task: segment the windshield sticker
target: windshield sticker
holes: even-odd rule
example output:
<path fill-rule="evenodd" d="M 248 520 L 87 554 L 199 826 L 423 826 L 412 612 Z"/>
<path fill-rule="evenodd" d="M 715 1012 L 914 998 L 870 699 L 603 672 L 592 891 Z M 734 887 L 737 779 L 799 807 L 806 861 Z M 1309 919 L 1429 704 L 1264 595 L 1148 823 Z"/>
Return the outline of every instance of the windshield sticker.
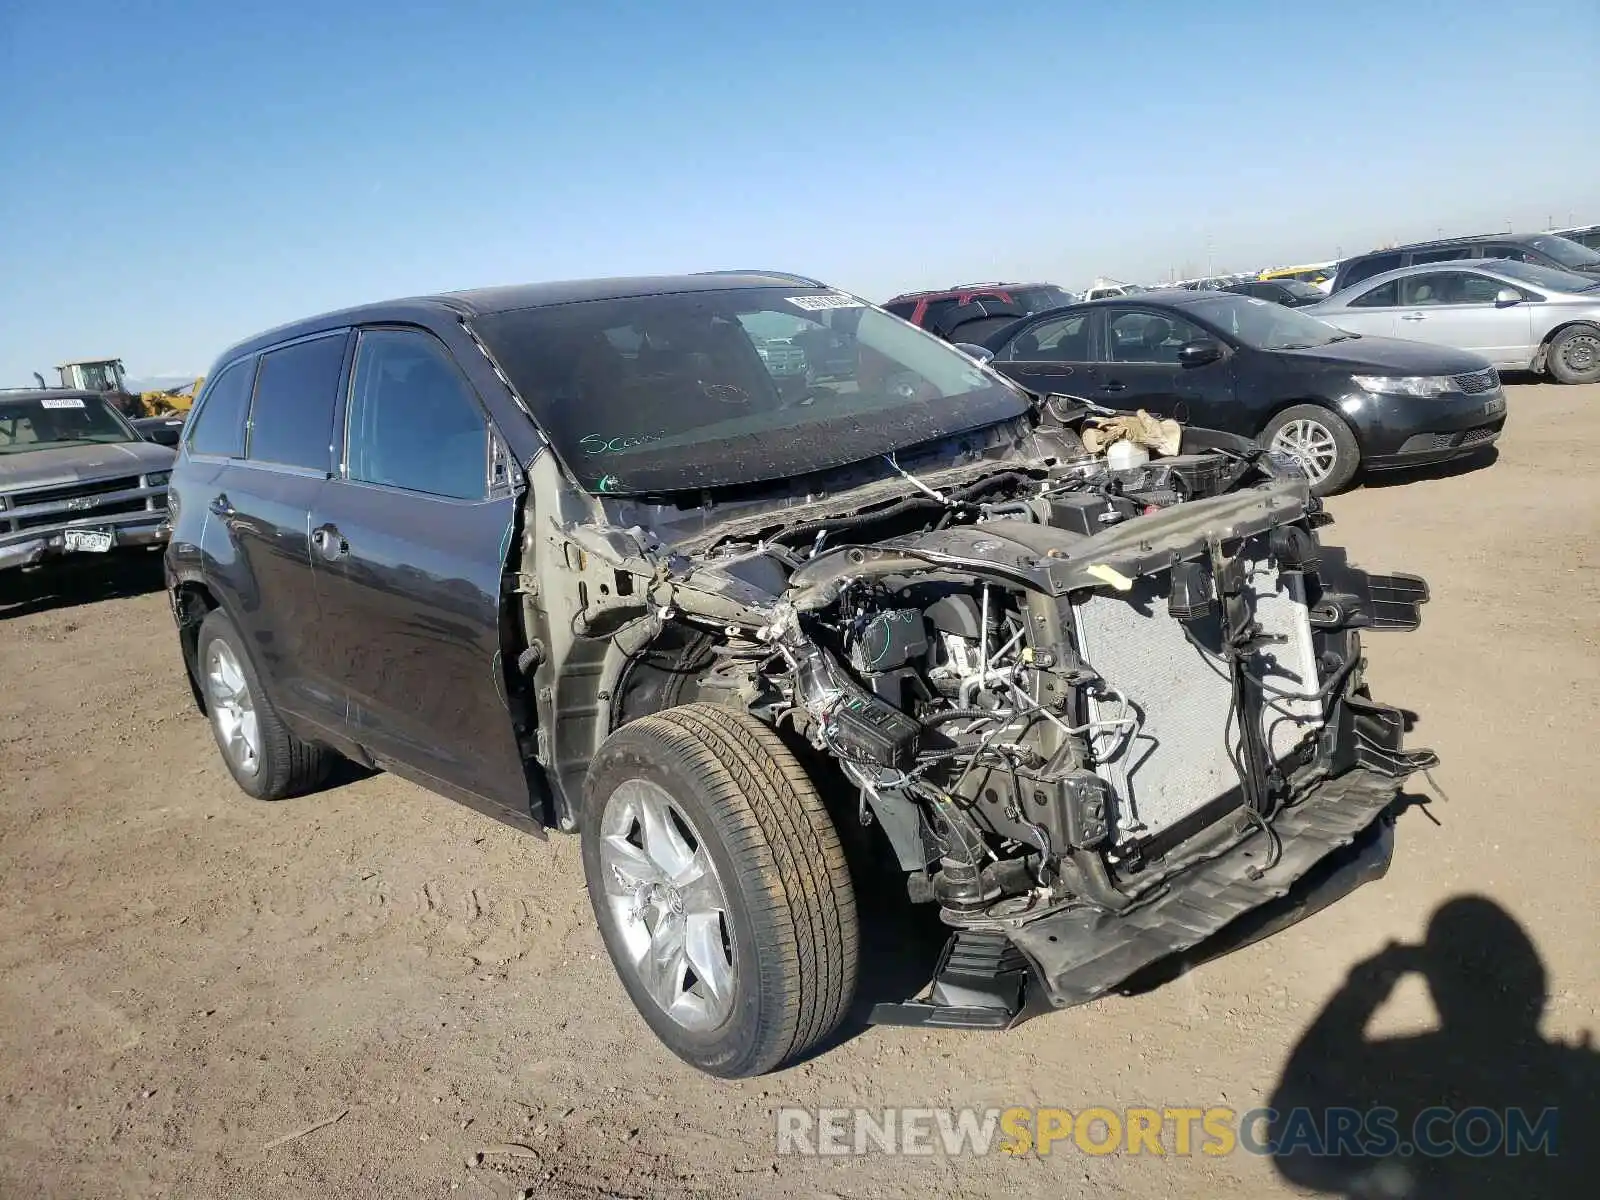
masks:
<path fill-rule="evenodd" d="M 84 409 L 85 405 L 82 399 L 73 397 L 41 398 L 41 407 L 48 409 Z"/>
<path fill-rule="evenodd" d="M 579 438 L 579 445 L 583 447 L 586 454 L 591 456 L 612 453 L 619 453 L 634 449 L 661 440 L 666 434 L 658 433 L 610 438 L 594 433 Z"/>
<path fill-rule="evenodd" d="M 864 302 L 852 296 L 837 292 L 820 295 L 790 296 L 786 298 L 787 302 L 802 310 L 817 311 L 836 309 L 865 307 Z"/>
<path fill-rule="evenodd" d="M 601 477 L 595 487 L 598 492 L 605 493 L 614 491 L 621 486 L 621 480 L 615 475 L 608 474 Z"/>

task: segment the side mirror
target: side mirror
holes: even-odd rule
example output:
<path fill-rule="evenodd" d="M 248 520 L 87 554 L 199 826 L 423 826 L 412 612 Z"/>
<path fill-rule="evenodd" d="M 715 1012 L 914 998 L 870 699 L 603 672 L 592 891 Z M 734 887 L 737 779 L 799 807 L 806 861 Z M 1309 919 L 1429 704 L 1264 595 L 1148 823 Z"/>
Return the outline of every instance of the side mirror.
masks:
<path fill-rule="evenodd" d="M 1516 289 L 1507 287 L 1499 290 L 1495 299 L 1495 307 L 1507 307 L 1522 303 L 1523 295 Z"/>
<path fill-rule="evenodd" d="M 993 352 L 985 347 L 972 343 L 958 342 L 952 344 L 956 350 L 960 351 L 980 363 L 987 363 L 992 360 L 994 356 Z"/>
<path fill-rule="evenodd" d="M 1178 353 L 1178 363 L 1184 367 L 1197 367 L 1218 361 L 1223 355 L 1223 348 L 1219 342 L 1210 338 L 1199 338 L 1180 346 Z"/>

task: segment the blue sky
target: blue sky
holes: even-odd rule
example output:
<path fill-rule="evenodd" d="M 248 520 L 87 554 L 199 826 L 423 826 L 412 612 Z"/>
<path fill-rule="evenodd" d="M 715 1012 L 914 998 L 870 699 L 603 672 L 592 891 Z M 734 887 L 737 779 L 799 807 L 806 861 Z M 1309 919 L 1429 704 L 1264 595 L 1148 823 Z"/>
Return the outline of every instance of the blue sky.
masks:
<path fill-rule="evenodd" d="M 64 358 L 120 354 L 136 376 L 202 371 L 228 342 L 297 315 L 393 295 L 522 280 L 752 266 L 808 272 L 872 297 L 969 278 L 1039 278 L 1079 287 L 1097 274 L 1137 278 L 1328 257 L 1398 238 L 1600 219 L 1600 158 L 1592 152 L 1600 103 L 1600 24 L 1592 0 L 1510 3 L 1010 2 L 833 3 L 430 2 L 118 3 L 6 0 L 0 18 L 0 384 L 20 384 Z"/>

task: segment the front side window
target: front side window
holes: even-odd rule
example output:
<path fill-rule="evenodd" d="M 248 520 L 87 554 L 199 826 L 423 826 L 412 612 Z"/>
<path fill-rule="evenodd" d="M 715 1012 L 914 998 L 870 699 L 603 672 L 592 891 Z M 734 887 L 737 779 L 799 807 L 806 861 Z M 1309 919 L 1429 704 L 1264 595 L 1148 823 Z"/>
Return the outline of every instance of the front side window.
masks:
<path fill-rule="evenodd" d="M 256 359 L 252 357 L 231 364 L 211 380 L 199 402 L 199 411 L 191 425 L 188 442 L 192 454 L 238 458 L 243 457 L 245 448 L 245 426 L 255 374 Z"/>
<path fill-rule="evenodd" d="M 483 499 L 487 489 L 488 427 L 486 418 L 467 382 L 443 348 L 430 336 L 415 330 L 364 330 L 358 344 L 347 416 L 346 473 L 351 480 L 457 499 Z"/>
<path fill-rule="evenodd" d="M 849 295 L 825 289 L 768 287 L 654 295 L 514 310 L 476 318 L 473 326 L 582 485 L 597 493 L 653 493 L 774 482 L 867 459 L 1018 417 L 1029 407 L 1022 393 L 945 342 Z"/>
<path fill-rule="evenodd" d="M 21 453 L 82 443 L 122 443 L 140 440 L 130 426 L 106 401 L 97 396 L 41 396 L 8 398 L 0 394 L 0 455 Z"/>
<path fill-rule="evenodd" d="M 1106 340 L 1109 362 L 1177 365 L 1179 349 L 1186 343 L 1206 336 L 1205 332 L 1190 322 L 1173 314 L 1134 310 L 1111 314 L 1108 319 Z"/>
<path fill-rule="evenodd" d="M 1458 291 L 1452 303 L 1469 304 L 1494 304 L 1500 291 L 1504 289 L 1506 285 L 1490 277 L 1473 273 L 1461 273 Z"/>
<path fill-rule="evenodd" d="M 1092 313 L 1083 311 L 1042 321 L 1012 340 L 996 357 L 1005 361 L 1047 361 L 1086 362 L 1090 360 L 1090 333 Z"/>
<path fill-rule="evenodd" d="M 1438 272 L 1405 277 L 1399 281 L 1401 305 L 1405 307 L 1427 307 L 1461 303 L 1462 283 L 1468 277 L 1462 272 Z"/>
<path fill-rule="evenodd" d="M 262 354 L 250 419 L 247 455 L 251 461 L 326 471 L 330 468 L 333 415 L 347 346 L 348 336 L 342 332 L 290 345 Z"/>

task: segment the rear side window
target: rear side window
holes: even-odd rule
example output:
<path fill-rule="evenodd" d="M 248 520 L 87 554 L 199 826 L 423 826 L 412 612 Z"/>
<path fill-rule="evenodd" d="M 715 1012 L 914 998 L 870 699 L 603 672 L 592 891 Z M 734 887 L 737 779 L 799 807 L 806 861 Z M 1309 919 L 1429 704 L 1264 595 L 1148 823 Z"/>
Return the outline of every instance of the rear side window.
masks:
<path fill-rule="evenodd" d="M 913 315 L 917 306 L 915 301 L 888 304 L 885 307 L 886 311 L 899 318 L 909 320 Z"/>
<path fill-rule="evenodd" d="M 305 341 L 263 354 L 251 413 L 248 455 L 254 461 L 325 471 L 329 470 L 334 410 L 348 337 L 342 333 Z"/>
<path fill-rule="evenodd" d="M 1356 262 L 1351 265 L 1341 283 L 1341 289 L 1402 265 L 1400 253 L 1379 254 Z"/>
<path fill-rule="evenodd" d="M 1409 265 L 1421 265 L 1434 262 L 1461 260 L 1471 258 L 1475 247 L 1468 245 L 1435 249 L 1427 251 L 1417 251 L 1412 253 Z"/>
<path fill-rule="evenodd" d="M 229 365 L 212 380 L 200 403 L 200 409 L 190 431 L 188 441 L 190 452 L 194 454 L 243 458 L 245 441 L 245 423 L 255 371 L 256 359 L 252 357 Z"/>
<path fill-rule="evenodd" d="M 428 335 L 409 330 L 369 330 L 360 335 L 347 418 L 347 471 L 349 479 L 445 497 L 482 500 L 487 490 L 488 422 L 464 377 L 442 347 Z"/>

